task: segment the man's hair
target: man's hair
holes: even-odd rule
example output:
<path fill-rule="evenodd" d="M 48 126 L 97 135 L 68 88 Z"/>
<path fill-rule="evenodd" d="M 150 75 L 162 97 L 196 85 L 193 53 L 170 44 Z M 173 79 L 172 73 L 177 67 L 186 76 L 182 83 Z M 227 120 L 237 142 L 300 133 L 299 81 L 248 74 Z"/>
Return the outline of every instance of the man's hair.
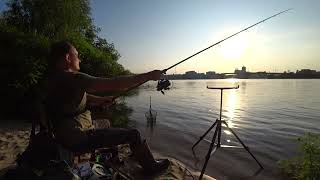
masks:
<path fill-rule="evenodd" d="M 52 64 L 54 66 L 58 63 L 65 54 L 69 53 L 71 49 L 73 46 L 70 42 L 66 41 L 59 41 L 51 44 L 50 53 L 50 64 Z"/>

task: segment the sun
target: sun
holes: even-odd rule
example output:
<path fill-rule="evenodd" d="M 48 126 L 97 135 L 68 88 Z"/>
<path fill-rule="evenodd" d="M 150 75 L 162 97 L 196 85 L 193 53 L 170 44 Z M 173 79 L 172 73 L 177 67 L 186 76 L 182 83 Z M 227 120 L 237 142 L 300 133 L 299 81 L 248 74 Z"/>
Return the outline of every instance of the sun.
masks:
<path fill-rule="evenodd" d="M 247 39 L 241 38 L 237 38 L 233 39 L 230 39 L 221 44 L 220 49 L 219 47 L 220 54 L 221 54 L 223 58 L 230 60 L 237 60 L 241 58 L 241 57 L 244 53 L 246 49 L 248 44 L 246 40 Z"/>

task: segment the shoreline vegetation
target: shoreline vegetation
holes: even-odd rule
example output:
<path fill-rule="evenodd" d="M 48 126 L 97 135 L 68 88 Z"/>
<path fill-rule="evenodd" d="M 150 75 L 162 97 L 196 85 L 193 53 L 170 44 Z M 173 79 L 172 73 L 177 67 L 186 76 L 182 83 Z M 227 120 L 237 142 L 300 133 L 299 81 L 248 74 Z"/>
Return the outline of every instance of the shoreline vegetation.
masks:
<path fill-rule="evenodd" d="M 62 40 L 67 40 L 74 44 L 79 51 L 82 60 L 81 67 L 81 71 L 95 76 L 113 77 L 114 76 L 131 74 L 129 70 L 125 69 L 118 61 L 120 55 L 114 47 L 114 45 L 98 35 L 100 29 L 94 25 L 91 17 L 89 1 L 85 0 L 57 1 L 45 1 L 35 0 L 31 1 L 19 0 L 7 0 L 7 10 L 0 12 L 0 49 L 2 50 L 0 55 L 1 63 L 0 70 L 1 80 L 5 86 L 1 88 L 0 92 L 4 101 L 0 107 L 3 114 L 15 115 L 18 114 L 23 116 L 27 115 L 40 104 L 43 98 L 46 86 L 46 80 L 50 72 L 50 60 L 49 53 L 50 45 L 54 42 Z"/>
<path fill-rule="evenodd" d="M 294 178 L 292 179 L 305 180 L 305 179 L 312 180 L 316 180 L 320 179 L 320 134 L 308 133 L 307 133 L 303 136 L 298 138 L 300 155 L 295 157 L 290 158 L 285 160 L 280 160 L 278 164 L 283 173 L 287 175 L 287 177 Z"/>

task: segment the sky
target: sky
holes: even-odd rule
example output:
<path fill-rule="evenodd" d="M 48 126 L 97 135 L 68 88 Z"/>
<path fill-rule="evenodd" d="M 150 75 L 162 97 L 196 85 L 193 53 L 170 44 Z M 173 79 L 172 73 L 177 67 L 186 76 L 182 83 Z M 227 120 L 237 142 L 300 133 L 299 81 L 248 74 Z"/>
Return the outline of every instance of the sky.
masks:
<path fill-rule="evenodd" d="M 254 72 L 259 71 L 279 72 L 288 71 L 294 71 L 307 68 L 320 71 L 320 21 L 318 21 L 320 4 L 320 0 L 245 0 L 134 0 L 91 0 L 91 11 L 94 24 L 102 29 L 99 35 L 115 45 L 121 56 L 119 62 L 126 68 L 135 73 L 140 73 L 157 69 L 164 69 L 219 41 L 232 34 L 263 19 L 286 9 L 293 8 L 293 10 L 271 19 L 214 47 L 175 67 L 166 73 L 171 74 L 183 73 L 192 70 L 199 72 L 215 71 L 219 73 L 224 72 L 233 72 L 236 68 L 241 69 L 242 66 L 246 66 L 248 71 Z M 4 0 L 0 0 L 0 10 L 3 9 Z"/>

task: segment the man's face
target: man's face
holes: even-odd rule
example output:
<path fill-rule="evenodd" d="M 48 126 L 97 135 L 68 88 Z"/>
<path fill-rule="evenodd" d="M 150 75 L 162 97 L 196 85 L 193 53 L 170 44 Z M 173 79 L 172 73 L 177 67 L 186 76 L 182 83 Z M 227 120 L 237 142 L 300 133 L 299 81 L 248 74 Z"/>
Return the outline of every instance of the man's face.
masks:
<path fill-rule="evenodd" d="M 80 69 L 80 65 L 79 65 L 81 61 L 78 56 L 78 50 L 77 52 L 76 48 L 72 47 L 70 50 L 70 51 L 67 55 L 68 68 L 73 71 L 79 71 Z"/>

